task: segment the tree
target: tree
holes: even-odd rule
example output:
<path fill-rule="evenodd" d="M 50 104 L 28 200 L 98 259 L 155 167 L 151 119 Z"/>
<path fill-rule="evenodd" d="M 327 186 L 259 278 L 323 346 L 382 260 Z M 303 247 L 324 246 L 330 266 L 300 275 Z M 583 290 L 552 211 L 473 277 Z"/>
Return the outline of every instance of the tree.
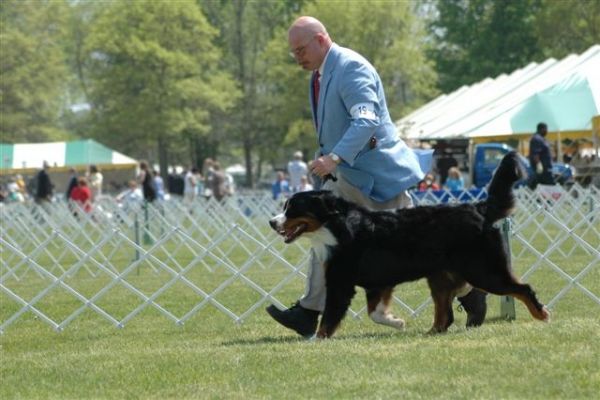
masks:
<path fill-rule="evenodd" d="M 94 22 L 85 46 L 89 64 L 89 100 L 91 104 L 96 136 L 101 137 L 109 144 L 139 157 L 152 151 L 150 146 L 156 147 L 162 174 L 167 171 L 169 151 L 185 151 L 190 136 L 203 135 L 209 131 L 209 117 L 212 112 L 228 110 L 234 104 L 238 93 L 230 76 L 219 68 L 220 52 L 213 42 L 217 33 L 210 25 L 195 2 L 183 0 L 172 2 L 138 0 L 133 1 L 110 3 Z"/>
<path fill-rule="evenodd" d="M 541 10 L 541 0 L 508 0 L 504 1 L 486 0 L 439 0 L 434 3 L 438 14 L 429 27 L 436 40 L 436 46 L 430 53 L 436 63 L 439 76 L 439 87 L 444 92 L 450 92 L 463 85 L 470 84 L 489 76 L 494 77 L 502 73 L 508 72 L 542 58 L 535 32 L 535 15 Z"/>
<path fill-rule="evenodd" d="M 65 36 L 64 21 L 69 11 L 65 3 L 58 1 L 47 1 L 31 2 L 12 0 L 0 1 L 0 43 L 2 55 L 0 59 L 0 139 L 4 142 L 27 142 L 60 140 L 68 137 L 67 133 L 61 128 L 59 119 L 67 104 L 65 94 L 70 75 L 66 64 L 62 44 Z"/>
<path fill-rule="evenodd" d="M 567 1 L 543 0 L 540 11 L 535 17 L 535 33 L 539 44 L 545 57 L 563 58 L 571 53 L 582 53 L 590 47 L 600 43 L 600 0 Z"/>
<path fill-rule="evenodd" d="M 221 120 L 221 128 L 231 133 L 230 138 L 241 148 L 246 168 L 246 186 L 254 186 L 255 174 L 260 177 L 262 161 L 270 158 L 274 147 L 269 146 L 274 138 L 281 138 L 282 126 L 273 123 L 273 117 L 277 118 L 268 107 L 271 83 L 267 79 L 267 73 L 263 59 L 264 50 L 276 31 L 289 23 L 293 11 L 297 11 L 302 2 L 289 0 L 278 2 L 258 2 L 246 0 L 235 0 L 228 2 L 217 2 L 208 0 L 199 2 L 212 24 L 220 30 L 220 42 L 225 52 L 221 65 L 234 76 L 242 95 L 236 107 L 237 111 Z"/>

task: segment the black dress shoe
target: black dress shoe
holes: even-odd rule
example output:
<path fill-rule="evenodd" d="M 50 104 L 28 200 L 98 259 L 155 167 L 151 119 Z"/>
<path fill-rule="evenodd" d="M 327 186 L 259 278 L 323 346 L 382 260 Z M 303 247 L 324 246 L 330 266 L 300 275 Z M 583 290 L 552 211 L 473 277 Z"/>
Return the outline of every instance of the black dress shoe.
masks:
<path fill-rule="evenodd" d="M 476 327 L 483 324 L 487 310 L 486 298 L 487 294 L 480 290 L 474 288 L 466 295 L 457 299 L 460 301 L 462 307 L 467 313 L 467 318 L 466 327 Z"/>
<path fill-rule="evenodd" d="M 319 312 L 317 311 L 311 310 L 304 308 L 297 301 L 291 308 L 281 311 L 273 305 L 271 305 L 265 309 L 272 318 L 285 327 L 293 330 L 303 337 L 310 337 L 315 334 L 317 327 Z"/>

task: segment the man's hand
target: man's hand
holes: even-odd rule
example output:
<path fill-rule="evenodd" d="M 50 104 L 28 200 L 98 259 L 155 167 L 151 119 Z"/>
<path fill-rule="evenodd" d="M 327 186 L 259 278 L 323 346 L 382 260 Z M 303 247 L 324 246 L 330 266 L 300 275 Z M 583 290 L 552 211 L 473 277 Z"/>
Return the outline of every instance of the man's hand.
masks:
<path fill-rule="evenodd" d="M 332 173 L 336 169 L 337 165 L 328 154 L 317 159 L 311 162 L 310 167 L 310 171 L 314 174 L 322 178 L 323 178 L 327 175 Z"/>

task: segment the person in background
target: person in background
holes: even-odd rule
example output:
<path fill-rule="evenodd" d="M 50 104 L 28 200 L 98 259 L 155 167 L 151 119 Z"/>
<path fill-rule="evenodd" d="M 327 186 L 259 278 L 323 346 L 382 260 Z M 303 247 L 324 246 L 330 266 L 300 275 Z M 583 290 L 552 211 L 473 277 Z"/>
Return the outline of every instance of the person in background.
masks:
<path fill-rule="evenodd" d="M 196 198 L 197 192 L 197 185 L 198 169 L 195 167 L 190 167 L 186 173 L 184 179 L 184 200 L 188 203 L 193 203 Z"/>
<path fill-rule="evenodd" d="M 117 202 L 121 204 L 125 212 L 129 211 L 133 207 L 143 202 L 144 198 L 143 192 L 138 186 L 136 180 L 130 180 L 128 183 L 128 188 L 124 191 L 118 194 L 116 197 Z"/>
<path fill-rule="evenodd" d="M 202 172 L 203 177 L 204 175 L 204 191 L 203 196 L 208 199 L 213 195 L 212 190 L 212 181 L 214 174 L 214 163 L 215 161 L 211 158 L 206 158 L 203 163 Z"/>
<path fill-rule="evenodd" d="M 227 196 L 227 178 L 218 161 L 213 161 L 213 176 L 211 180 L 211 187 L 212 193 L 215 199 L 220 202 Z"/>
<path fill-rule="evenodd" d="M 536 131 L 530 140 L 529 149 L 529 159 L 532 172 L 528 185 L 532 190 L 536 188 L 538 184 L 553 185 L 556 183 L 552 174 L 552 161 L 550 147 L 549 143 L 545 139 L 548 131 L 547 124 L 541 122 L 536 126 Z"/>
<path fill-rule="evenodd" d="M 103 176 L 97 167 L 97 166 L 92 164 L 89 168 L 89 186 L 92 194 L 92 198 L 95 202 L 102 194 Z"/>
<path fill-rule="evenodd" d="M 418 191 L 436 190 L 440 190 L 440 186 L 436 183 L 434 174 L 432 173 L 428 173 L 425 177 L 418 185 Z"/>
<path fill-rule="evenodd" d="M 157 199 L 162 202 L 165 198 L 164 182 L 160 174 L 155 170 L 152 171 L 152 172 L 154 188 L 156 192 Z"/>
<path fill-rule="evenodd" d="M 440 183 L 442 186 L 445 185 L 446 180 L 448 176 L 449 169 L 453 167 L 458 167 L 458 162 L 449 149 L 445 148 L 442 153 L 442 157 L 438 159 L 436 164 L 438 173 L 440 178 Z"/>
<path fill-rule="evenodd" d="M 457 191 L 464 190 L 464 180 L 460 171 L 457 167 L 451 167 L 448 171 L 448 176 L 446 181 L 444 187 L 452 191 Z"/>
<path fill-rule="evenodd" d="M 24 199 L 25 199 L 28 197 L 26 185 L 25 180 L 24 180 L 22 175 L 21 174 L 17 174 L 16 176 L 16 180 L 15 181 Z"/>
<path fill-rule="evenodd" d="M 145 161 L 141 161 L 139 165 L 140 169 L 140 172 L 137 179 L 142 188 L 142 192 L 144 197 L 144 200 L 149 203 L 153 202 L 156 198 L 156 192 L 154 188 L 153 180 L 151 172 L 148 163 Z"/>
<path fill-rule="evenodd" d="M 87 213 L 90 213 L 92 209 L 92 193 L 88 185 L 87 179 L 84 177 L 79 177 L 77 180 L 77 186 L 71 191 L 70 196 L 70 200 L 74 201 L 82 209 Z M 75 210 L 75 216 L 77 213 Z"/>
<path fill-rule="evenodd" d="M 309 183 L 308 178 L 306 175 L 303 175 L 300 180 L 300 185 L 298 189 L 298 192 L 310 191 L 313 190 L 313 185 Z"/>
<path fill-rule="evenodd" d="M 18 184 L 16 181 L 16 176 L 15 178 L 11 180 L 7 186 L 7 192 L 8 192 L 6 201 L 11 202 L 16 202 L 21 203 L 25 201 L 25 198 L 21 192 Z"/>
<path fill-rule="evenodd" d="M 302 176 L 306 176 L 308 172 L 308 168 L 306 163 L 302 160 L 303 156 L 302 151 L 296 151 L 293 156 L 293 159 L 289 162 L 287 166 L 287 170 L 289 178 L 289 185 L 292 193 L 298 192 L 300 187 L 301 181 Z"/>
<path fill-rule="evenodd" d="M 70 176 L 66 191 L 65 192 L 65 200 L 68 201 L 71 199 L 71 193 L 74 188 L 77 187 L 78 183 L 78 177 L 77 172 L 74 168 L 70 168 L 69 171 Z"/>
<path fill-rule="evenodd" d="M 48 162 L 44 160 L 42 169 L 38 173 L 36 177 L 36 188 L 34 197 L 37 204 L 44 204 L 50 202 L 52 198 L 53 194 L 53 185 L 48 174 L 49 166 Z"/>
<path fill-rule="evenodd" d="M 278 200 L 283 197 L 283 198 L 287 198 L 290 193 L 289 182 L 285 179 L 285 175 L 283 171 L 278 171 L 276 175 L 276 180 L 272 184 L 272 196 L 273 200 Z"/>

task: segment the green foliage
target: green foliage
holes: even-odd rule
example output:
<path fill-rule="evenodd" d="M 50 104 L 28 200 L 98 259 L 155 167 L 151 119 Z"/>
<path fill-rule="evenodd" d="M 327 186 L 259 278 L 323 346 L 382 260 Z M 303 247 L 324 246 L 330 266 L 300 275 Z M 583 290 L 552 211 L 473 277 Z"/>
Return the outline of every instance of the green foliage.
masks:
<path fill-rule="evenodd" d="M 540 8 L 540 0 L 504 1 L 482 0 L 453 0 L 443 1 L 439 0 L 435 4 L 438 15 L 431 25 L 431 30 L 437 40 L 437 47 L 430 52 L 440 74 L 439 85 L 442 91 L 449 92 L 463 85 L 475 82 L 489 76 L 494 77 L 502 73 L 509 72 L 541 58 L 535 34 L 535 14 Z"/>
<path fill-rule="evenodd" d="M 0 131 L 0 141 L 5 142 L 29 142 L 65 139 L 67 135 L 60 125 L 59 120 L 60 114 L 66 105 L 65 93 L 69 79 L 69 72 L 65 64 L 65 55 L 62 47 L 65 37 L 65 17 L 69 11 L 65 3 L 60 1 L 46 1 L 42 2 L 7 0 L 0 2 L 0 48 L 1 52 L 0 65 L 0 112 L 1 116 Z"/>
<path fill-rule="evenodd" d="M 356 2 L 348 0 L 332 2 L 319 1 L 307 7 L 307 14 L 316 16 L 325 24 L 332 39 L 341 46 L 348 47 L 360 53 L 374 65 L 382 79 L 385 89 L 386 97 L 392 118 L 398 118 L 416 106 L 433 97 L 437 92 L 435 85 L 437 76 L 432 62 L 425 57 L 426 48 L 424 27 L 417 18 L 410 2 Z"/>
<path fill-rule="evenodd" d="M 202 135 L 209 131 L 209 116 L 211 112 L 227 110 L 233 105 L 237 97 L 237 92 L 230 77 L 219 69 L 220 51 L 211 43 L 217 33 L 208 23 L 194 1 L 165 2 L 147 1 L 111 3 L 95 20 L 85 46 L 85 52 L 90 59 L 89 74 L 90 80 L 89 99 L 92 104 L 97 129 L 96 134 L 109 144 L 138 155 L 148 150 L 148 146 L 159 144 L 160 148 L 181 145 L 184 132 Z"/>
<path fill-rule="evenodd" d="M 535 31 L 541 50 L 545 57 L 562 58 L 571 53 L 581 53 L 593 45 L 600 44 L 600 0 L 565 1 L 547 0 L 542 0 L 542 6 L 535 17 L 536 21 Z"/>
<path fill-rule="evenodd" d="M 600 0 L 570 1 L 542 0 L 497 1 L 493 0 L 438 0 L 426 3 L 423 8 L 433 15 L 430 24 L 430 31 L 436 40 L 435 46 L 430 52 L 440 76 L 439 86 L 442 91 L 449 92 L 465 84 L 471 84 L 487 77 L 494 77 L 504 73 L 509 73 L 532 62 L 539 62 L 549 57 L 561 58 L 571 53 L 581 53 L 591 46 L 600 42 Z"/>

